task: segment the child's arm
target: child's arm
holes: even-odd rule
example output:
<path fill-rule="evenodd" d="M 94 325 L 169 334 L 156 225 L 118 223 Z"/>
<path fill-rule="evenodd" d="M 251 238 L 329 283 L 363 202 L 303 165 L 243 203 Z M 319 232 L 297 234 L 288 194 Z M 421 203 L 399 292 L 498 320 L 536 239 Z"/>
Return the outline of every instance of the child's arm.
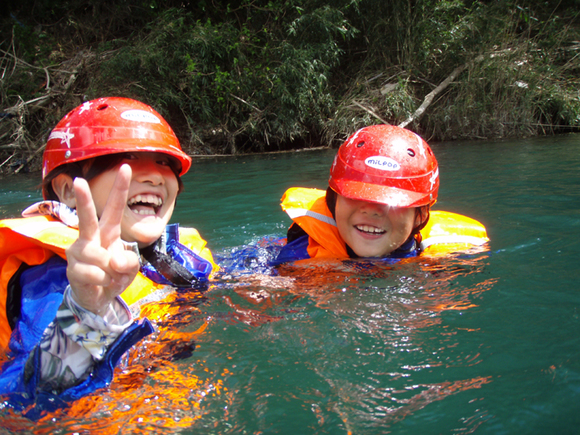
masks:
<path fill-rule="evenodd" d="M 120 226 L 127 199 L 128 189 L 131 177 L 131 168 L 124 164 L 120 169 L 102 217 L 98 219 L 88 184 L 84 179 L 75 179 L 74 185 L 79 225 L 79 239 L 67 249 L 67 276 L 70 284 L 65 292 L 63 301 L 53 322 L 44 332 L 39 348 L 40 377 L 38 388 L 62 390 L 76 384 L 85 377 L 96 362 L 104 358 L 110 346 L 132 323 L 132 317 L 125 304 L 118 297 L 133 280 L 139 269 L 139 259 L 133 251 L 126 250 L 120 238 Z"/>

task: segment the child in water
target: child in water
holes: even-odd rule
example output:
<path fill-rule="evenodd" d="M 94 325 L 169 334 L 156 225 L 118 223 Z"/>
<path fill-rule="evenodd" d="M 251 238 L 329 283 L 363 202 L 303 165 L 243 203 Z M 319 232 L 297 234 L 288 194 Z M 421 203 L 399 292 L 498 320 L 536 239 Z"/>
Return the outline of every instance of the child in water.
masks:
<path fill-rule="evenodd" d="M 273 264 L 278 264 L 312 258 L 401 258 L 419 255 L 429 249 L 433 251 L 444 244 L 447 251 L 483 244 L 488 241 L 485 229 L 480 223 L 464 216 L 446 212 L 432 212 L 431 208 L 437 199 L 439 184 L 438 163 L 429 145 L 418 135 L 406 129 L 389 125 L 376 125 L 359 129 L 338 150 L 330 170 L 329 188 L 325 192 L 319 189 L 289 188 L 282 198 L 282 207 L 294 222 L 288 230 L 287 241 Z"/>
<path fill-rule="evenodd" d="M 167 286 L 179 287 L 202 287 L 217 267 L 205 242 L 194 229 L 179 228 L 177 224 L 169 224 L 177 197 L 183 187 L 181 177 L 191 167 L 191 158 L 182 151 L 176 136 L 165 120 L 149 106 L 134 100 L 123 98 L 102 98 L 82 104 L 66 115 L 50 134 L 43 157 L 42 192 L 45 200 L 23 211 L 24 218 L 0 220 L 0 300 L 7 302 L 0 309 L 0 346 L 5 354 L 0 374 L 0 395 L 10 395 L 12 405 L 25 405 L 50 394 L 53 404 L 78 398 L 108 384 L 112 379 L 114 367 L 124 352 L 154 329 L 146 319 L 134 321 L 129 307 Z"/>

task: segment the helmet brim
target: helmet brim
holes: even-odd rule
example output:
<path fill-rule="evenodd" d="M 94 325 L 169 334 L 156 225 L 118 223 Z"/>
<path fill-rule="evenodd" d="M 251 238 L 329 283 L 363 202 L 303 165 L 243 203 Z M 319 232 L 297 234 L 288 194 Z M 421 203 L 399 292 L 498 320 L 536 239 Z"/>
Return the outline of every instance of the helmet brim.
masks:
<path fill-rule="evenodd" d="M 175 159 L 179 164 L 179 175 L 182 176 L 190 169 L 192 163 L 192 159 L 180 149 L 161 142 L 155 142 L 148 140 L 131 139 L 123 141 L 104 141 L 90 147 L 77 149 L 71 157 L 67 157 L 67 151 L 64 147 L 45 151 L 43 159 L 46 161 L 56 161 L 60 164 L 43 168 L 43 179 L 55 168 L 63 164 L 76 162 L 105 155 L 117 154 L 127 152 L 152 152 L 167 155 Z"/>
<path fill-rule="evenodd" d="M 94 146 L 94 148 L 99 155 L 114 154 L 126 152 L 147 152 L 163 154 L 170 156 L 177 160 L 180 165 L 179 175 L 182 176 L 189 171 L 192 163 L 192 158 L 179 148 L 164 142 L 159 142 L 148 140 L 131 139 L 122 141 L 106 141 Z M 102 147 L 102 151 L 98 150 Z"/>
<path fill-rule="evenodd" d="M 412 207 L 419 207 L 425 205 L 432 205 L 436 201 L 422 193 L 391 187 L 351 180 L 331 180 L 330 187 L 339 194 L 350 199 L 359 200 L 382 204 L 394 207 L 401 207 L 405 208 Z"/>

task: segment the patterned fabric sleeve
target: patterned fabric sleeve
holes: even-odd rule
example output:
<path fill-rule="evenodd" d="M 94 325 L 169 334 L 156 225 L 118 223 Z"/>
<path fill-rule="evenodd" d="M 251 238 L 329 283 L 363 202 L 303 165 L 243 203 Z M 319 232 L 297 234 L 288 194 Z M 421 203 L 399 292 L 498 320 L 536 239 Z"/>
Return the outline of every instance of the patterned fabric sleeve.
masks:
<path fill-rule="evenodd" d="M 73 299 L 70 285 L 65 290 L 62 303 L 59 308 L 55 319 L 46 329 L 39 345 L 40 353 L 40 368 L 41 378 L 39 388 L 62 391 L 87 378 L 94 363 L 103 359 L 109 347 L 117 338 L 132 322 L 132 315 L 126 305 L 119 297 L 110 305 L 106 314 L 101 317 L 79 306 Z"/>

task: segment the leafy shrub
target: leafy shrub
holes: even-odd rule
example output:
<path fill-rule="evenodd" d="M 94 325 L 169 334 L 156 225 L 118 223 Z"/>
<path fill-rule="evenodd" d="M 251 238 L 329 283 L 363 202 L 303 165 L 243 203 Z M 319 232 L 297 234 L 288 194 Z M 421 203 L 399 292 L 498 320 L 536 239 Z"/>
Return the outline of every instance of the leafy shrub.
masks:
<path fill-rule="evenodd" d="M 135 44 L 127 44 L 102 62 L 91 86 L 92 95 L 115 92 L 119 90 L 165 110 L 173 125 L 187 125 L 185 144 L 193 145 L 210 144 L 222 152 L 234 152 L 240 149 L 256 151 L 281 147 L 286 143 L 306 135 L 312 130 L 320 130 L 331 112 L 334 102 L 328 82 L 331 69 L 339 64 L 342 52 L 337 40 L 350 37 L 354 33 L 340 12 L 327 5 L 308 13 L 304 12 L 283 20 L 274 9 L 265 14 L 281 20 L 278 31 L 284 30 L 286 38 L 275 38 L 270 29 L 256 26 L 252 18 L 239 26 L 231 20 L 215 23 L 211 21 L 195 21 L 193 15 L 180 9 L 171 9 L 163 12 L 144 32 L 144 36 L 137 38 Z"/>

